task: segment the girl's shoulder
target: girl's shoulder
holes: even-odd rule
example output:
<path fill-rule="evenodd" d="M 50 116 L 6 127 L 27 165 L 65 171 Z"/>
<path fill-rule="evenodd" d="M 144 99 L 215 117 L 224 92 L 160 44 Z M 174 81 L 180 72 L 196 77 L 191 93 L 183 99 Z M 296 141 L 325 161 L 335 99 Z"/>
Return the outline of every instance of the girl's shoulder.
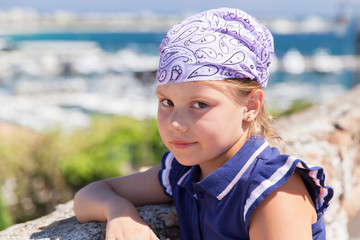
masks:
<path fill-rule="evenodd" d="M 251 216 L 249 226 L 249 234 L 251 239 L 263 239 L 266 237 L 278 239 L 309 239 L 313 235 L 312 230 L 309 226 L 316 223 L 318 220 L 314 204 L 299 174 L 295 171 L 293 175 L 282 185 L 269 194 L 257 207 Z M 299 236 L 293 236 L 297 232 L 302 234 Z"/>
<path fill-rule="evenodd" d="M 258 156 L 246 182 L 247 194 L 246 203 L 244 207 L 247 221 L 248 221 L 255 208 L 269 195 L 287 182 L 295 173 L 300 176 L 315 206 L 319 220 L 329 205 L 329 202 L 333 195 L 333 189 L 325 184 L 325 172 L 323 168 L 319 166 L 313 166 L 296 157 L 288 155 L 278 154 L 270 147 Z"/>

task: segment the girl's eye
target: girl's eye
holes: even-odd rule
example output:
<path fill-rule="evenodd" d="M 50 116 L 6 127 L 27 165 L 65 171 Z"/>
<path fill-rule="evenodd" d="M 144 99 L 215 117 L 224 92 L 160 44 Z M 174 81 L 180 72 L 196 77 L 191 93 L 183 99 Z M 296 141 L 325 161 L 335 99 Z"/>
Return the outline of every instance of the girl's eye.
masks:
<path fill-rule="evenodd" d="M 208 104 L 201 102 L 197 102 L 193 104 L 194 109 L 195 108 L 199 108 L 200 109 L 205 108 L 209 106 Z"/>
<path fill-rule="evenodd" d="M 172 101 L 168 99 L 165 99 L 161 101 L 162 105 L 168 107 L 174 106 L 174 105 Z"/>

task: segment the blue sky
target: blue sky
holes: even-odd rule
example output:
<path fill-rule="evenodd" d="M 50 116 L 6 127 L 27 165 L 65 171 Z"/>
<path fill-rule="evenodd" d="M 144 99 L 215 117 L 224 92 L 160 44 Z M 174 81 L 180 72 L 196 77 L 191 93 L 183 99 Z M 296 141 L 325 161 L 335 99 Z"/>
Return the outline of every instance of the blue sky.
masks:
<path fill-rule="evenodd" d="M 360 0 L 299 0 L 297 1 L 287 0 L 201 0 L 0 0 L 0 9 L 7 9 L 17 7 L 33 8 L 42 11 L 49 11 L 57 9 L 69 10 L 82 12 L 87 11 L 124 12 L 150 11 L 161 14 L 168 13 L 174 14 L 190 12 L 196 12 L 212 8 L 222 7 L 223 6 L 240 8 L 255 16 L 302 17 L 309 15 L 319 15 L 327 17 L 335 17 L 342 8 L 345 3 L 351 10 L 351 5 Z"/>

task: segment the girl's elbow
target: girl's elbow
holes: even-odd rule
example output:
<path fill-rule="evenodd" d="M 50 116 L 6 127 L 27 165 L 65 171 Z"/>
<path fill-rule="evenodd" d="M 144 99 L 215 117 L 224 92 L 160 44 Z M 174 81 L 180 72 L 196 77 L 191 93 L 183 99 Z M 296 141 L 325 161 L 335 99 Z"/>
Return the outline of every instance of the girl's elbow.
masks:
<path fill-rule="evenodd" d="M 80 223 L 86 223 L 92 221 L 92 220 L 88 215 L 88 211 L 84 205 L 86 203 L 82 203 L 84 202 L 77 200 L 79 199 L 75 197 L 74 200 L 73 210 L 76 218 Z"/>
<path fill-rule="evenodd" d="M 95 182 L 88 185 L 81 189 L 75 194 L 73 202 L 73 210 L 78 221 L 82 223 L 87 222 L 94 220 L 100 220 L 99 214 L 101 217 L 101 221 L 104 217 L 102 212 L 104 208 L 104 200 L 107 195 L 102 191 L 108 187 L 101 181 Z"/>
<path fill-rule="evenodd" d="M 86 190 L 85 188 L 87 187 L 85 187 L 81 189 L 75 193 L 73 201 L 74 201 L 74 212 L 78 207 L 79 203 L 83 201 L 84 197 L 83 195 L 85 194 Z"/>
<path fill-rule="evenodd" d="M 73 209 L 75 216 L 80 223 L 83 223 L 87 221 L 83 218 L 81 208 L 80 206 L 83 204 L 81 204 L 82 200 L 81 202 L 81 198 L 80 194 L 81 195 L 80 191 L 77 192 L 74 197 L 73 204 Z"/>
<path fill-rule="evenodd" d="M 89 221 L 86 217 L 86 211 L 87 213 L 86 206 L 88 201 L 87 200 L 89 199 L 88 192 L 89 185 L 81 189 L 74 195 L 73 204 L 73 209 L 75 216 L 80 223 L 84 223 Z"/>
<path fill-rule="evenodd" d="M 79 214 L 78 215 L 75 211 L 75 216 L 78 222 L 83 223 L 85 223 L 90 222 L 88 220 Z"/>

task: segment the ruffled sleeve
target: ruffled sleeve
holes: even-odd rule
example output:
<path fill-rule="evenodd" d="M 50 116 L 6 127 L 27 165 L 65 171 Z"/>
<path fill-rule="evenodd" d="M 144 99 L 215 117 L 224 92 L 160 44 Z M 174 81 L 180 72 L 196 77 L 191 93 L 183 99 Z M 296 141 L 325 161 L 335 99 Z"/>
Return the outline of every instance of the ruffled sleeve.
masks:
<path fill-rule="evenodd" d="M 310 193 L 315 200 L 317 213 L 318 213 L 318 218 L 320 218 L 328 207 L 330 201 L 333 196 L 333 189 L 330 187 L 325 185 L 325 173 L 323 168 L 316 166 L 312 166 L 306 163 L 299 159 L 295 159 L 297 172 L 299 172 L 303 179 Z"/>
<path fill-rule="evenodd" d="M 325 185 L 325 174 L 323 168 L 316 166 L 312 166 L 295 157 L 286 155 L 279 155 L 274 158 L 259 158 L 251 175 L 252 177 L 249 182 L 247 198 L 244 207 L 244 216 L 245 226 L 249 226 L 249 220 L 252 213 L 259 204 L 263 200 L 272 192 L 286 182 L 292 175 L 296 171 L 300 174 L 315 204 L 318 217 L 319 220 L 329 205 L 329 201 L 333 196 L 333 189 L 330 187 Z"/>

